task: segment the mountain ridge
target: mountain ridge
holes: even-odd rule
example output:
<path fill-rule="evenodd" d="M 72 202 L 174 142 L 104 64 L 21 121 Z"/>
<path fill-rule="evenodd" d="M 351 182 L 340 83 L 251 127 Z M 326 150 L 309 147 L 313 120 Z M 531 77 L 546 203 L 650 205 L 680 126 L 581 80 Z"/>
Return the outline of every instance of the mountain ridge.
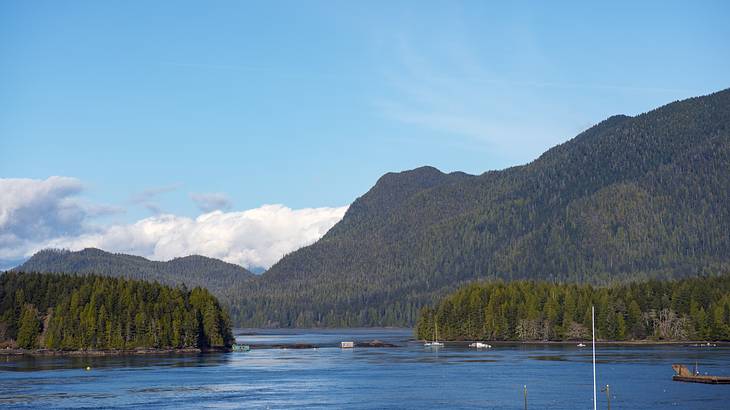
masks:
<path fill-rule="evenodd" d="M 417 308 L 460 284 L 479 279 L 540 279 L 552 281 L 603 284 L 654 277 L 671 278 L 730 270 L 728 255 L 730 168 L 730 88 L 708 95 L 674 102 L 636 116 L 613 115 L 526 164 L 476 175 L 443 173 L 430 166 L 382 176 L 371 190 L 355 200 L 342 220 L 317 242 L 287 255 L 255 281 L 238 290 L 240 303 L 233 314 L 246 325 L 303 326 L 411 325 Z"/>
<path fill-rule="evenodd" d="M 97 248 L 87 248 L 77 251 L 54 249 L 45 249 L 36 253 L 24 263 L 10 271 L 55 273 L 98 274 L 106 276 L 121 277 L 140 280 L 154 281 L 168 285 L 185 285 L 192 288 L 197 286 L 206 287 L 213 293 L 220 294 L 225 288 L 252 279 L 256 276 L 243 267 L 220 260 L 199 255 L 190 255 L 171 259 L 167 261 L 154 261 L 135 255 L 108 252 Z"/>

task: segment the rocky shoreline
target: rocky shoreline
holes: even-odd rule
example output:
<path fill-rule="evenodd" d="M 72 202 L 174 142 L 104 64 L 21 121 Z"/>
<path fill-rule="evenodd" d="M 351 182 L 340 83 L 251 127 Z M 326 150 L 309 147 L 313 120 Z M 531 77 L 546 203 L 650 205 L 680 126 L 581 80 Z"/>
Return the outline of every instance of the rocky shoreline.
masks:
<path fill-rule="evenodd" d="M 26 349 L 10 348 L 0 349 L 0 357 L 17 356 L 50 357 L 56 356 L 63 357 L 92 357 L 142 355 L 192 355 L 210 353 L 221 353 L 232 352 L 231 348 L 225 347 L 217 347 L 204 349 L 194 348 L 168 349 L 142 348 L 119 350 L 120 349 L 100 350 L 95 349 L 77 350 Z M 674 345 L 681 345 L 691 347 L 708 347 L 727 346 L 728 342 L 714 341 L 671 341 L 637 340 L 635 341 L 596 341 L 596 345 L 627 345 L 631 346 Z M 249 346 L 253 349 L 313 349 L 331 347 L 339 347 L 339 345 L 326 344 L 321 345 L 306 343 L 292 343 L 290 344 L 253 344 Z M 487 341 L 494 346 L 519 344 L 524 345 L 575 345 L 579 343 L 591 344 L 591 340 L 575 341 Z M 401 346 L 378 340 L 370 341 L 355 341 L 354 348 L 396 348 Z M 473 341 L 467 340 L 450 341 L 441 341 L 453 346 L 466 346 Z M 411 339 L 412 342 L 423 342 Z"/>
<path fill-rule="evenodd" d="M 228 352 L 232 349 L 220 347 L 222 348 L 210 348 L 206 349 L 192 348 L 170 349 L 142 348 L 118 350 L 120 349 L 100 350 L 95 349 L 81 350 L 63 350 L 41 349 L 0 349 L 0 356 L 26 356 L 41 357 L 64 356 L 94 357 L 113 356 L 140 355 L 184 355 L 223 352 Z"/>
<path fill-rule="evenodd" d="M 339 344 L 325 344 L 295 343 L 289 344 L 252 344 L 249 346 L 253 349 L 312 349 L 334 347 L 339 347 Z M 400 346 L 390 343 L 378 340 L 373 340 L 369 341 L 354 341 L 354 347 L 361 348 L 395 348 Z"/>

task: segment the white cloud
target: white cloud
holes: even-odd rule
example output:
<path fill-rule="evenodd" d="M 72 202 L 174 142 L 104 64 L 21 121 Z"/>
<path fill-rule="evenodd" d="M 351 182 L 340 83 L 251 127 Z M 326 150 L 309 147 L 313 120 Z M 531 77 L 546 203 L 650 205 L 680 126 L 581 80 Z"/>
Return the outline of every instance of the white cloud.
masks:
<path fill-rule="evenodd" d="M 88 214 L 104 213 L 104 207 L 86 206 L 75 197 L 84 189 L 82 183 L 74 178 L 53 176 L 44 180 L 0 178 L 0 258 L 9 253 L 7 249 L 17 247 L 24 243 L 41 241 L 50 238 L 66 235 L 80 234 Z"/>
<path fill-rule="evenodd" d="M 228 210 L 232 208 L 232 202 L 226 194 L 222 193 L 191 193 L 190 197 L 196 204 L 201 211 L 206 212 L 210 212 L 216 210 Z"/>
<path fill-rule="evenodd" d="M 315 242 L 343 217 L 348 207 L 291 209 L 283 205 L 265 205 L 250 210 L 227 212 L 219 210 L 202 214 L 195 218 L 166 214 L 156 215 L 128 224 L 115 224 L 108 226 L 95 226 L 89 222 L 93 216 L 116 209 L 111 207 L 84 205 L 75 197 L 83 191 L 82 183 L 75 178 L 52 177 L 45 180 L 19 179 L 0 179 L 0 262 L 14 261 L 31 255 L 41 249 L 50 247 L 77 250 L 89 247 L 97 247 L 108 251 L 134 254 L 156 260 L 168 260 L 175 257 L 197 254 L 221 259 L 247 267 L 269 267 L 287 253 Z"/>
<path fill-rule="evenodd" d="M 83 184 L 76 178 L 53 176 L 43 180 L 19 178 L 0 178 L 0 262 L 22 258 L 36 244 L 59 237 L 80 235 L 89 230 L 88 219 L 92 217 L 121 211 L 121 209 L 104 205 L 95 205 L 84 203 L 77 197 L 84 189 Z"/>
<path fill-rule="evenodd" d="M 132 224 L 111 226 L 99 232 L 85 234 L 75 237 L 66 237 L 47 242 L 44 247 L 66 248 L 76 250 L 88 247 L 97 247 L 105 250 L 139 255 L 156 260 L 168 260 L 175 257 L 198 254 L 220 259 L 248 267 L 269 267 L 287 253 L 315 242 L 343 217 L 347 207 L 327 208 L 309 208 L 296 210 L 280 205 L 265 205 L 258 208 L 237 212 L 215 211 L 191 218 L 166 214 L 146 218 Z"/>

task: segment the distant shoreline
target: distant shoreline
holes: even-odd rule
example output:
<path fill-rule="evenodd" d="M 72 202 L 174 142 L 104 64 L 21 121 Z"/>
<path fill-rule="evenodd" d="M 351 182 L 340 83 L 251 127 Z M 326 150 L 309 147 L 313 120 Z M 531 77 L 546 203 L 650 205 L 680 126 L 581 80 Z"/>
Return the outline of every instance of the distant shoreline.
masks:
<path fill-rule="evenodd" d="M 77 350 L 25 349 L 0 349 L 0 357 L 22 356 L 39 357 L 95 357 L 128 356 L 179 355 L 193 355 L 209 353 L 223 353 L 232 352 L 231 348 L 218 347 L 205 349 L 194 348 L 172 349 L 165 349 L 143 348 L 123 350 Z M 635 340 L 631 341 L 596 341 L 596 346 L 647 346 L 680 345 L 690 347 L 720 347 L 730 345 L 728 341 L 699 341 L 695 340 L 681 341 Z M 518 345 L 535 346 L 540 345 L 573 346 L 582 343 L 589 347 L 591 340 L 559 341 L 509 341 L 471 340 L 443 340 L 440 342 L 454 346 L 465 346 L 476 341 L 487 342 L 493 346 L 508 345 Z M 256 349 L 312 349 L 328 347 L 339 347 L 334 345 L 317 345 L 305 343 L 292 343 L 293 344 L 250 345 Z M 401 346 L 376 341 L 370 342 L 358 342 L 356 347 L 380 347 L 396 348 Z M 421 343 L 426 340 L 410 339 L 409 342 Z"/>
<path fill-rule="evenodd" d="M 702 341 L 692 340 L 681 341 L 673 340 L 627 340 L 623 341 L 595 341 L 596 345 L 645 345 L 649 346 L 654 345 L 704 345 L 708 343 L 719 346 L 726 345 L 730 342 L 700 340 Z M 475 342 L 487 342 L 494 345 L 507 344 L 538 345 L 576 345 L 580 343 L 588 344 L 592 343 L 591 340 L 555 341 L 538 341 L 502 340 L 498 341 L 484 340 L 440 340 L 444 343 L 465 344 Z M 425 340 L 418 339 L 424 343 Z"/>
<path fill-rule="evenodd" d="M 94 349 L 88 350 L 62 350 L 40 349 L 0 349 L 0 356 L 22 356 L 45 357 L 55 357 L 53 356 L 65 357 L 69 356 L 76 357 L 94 357 L 117 356 L 134 356 L 157 355 L 186 355 L 207 353 L 230 352 L 231 348 L 214 348 L 204 349 L 194 348 L 172 349 L 146 349 L 131 349 L 119 350 L 115 349 L 109 350 L 98 350 Z"/>

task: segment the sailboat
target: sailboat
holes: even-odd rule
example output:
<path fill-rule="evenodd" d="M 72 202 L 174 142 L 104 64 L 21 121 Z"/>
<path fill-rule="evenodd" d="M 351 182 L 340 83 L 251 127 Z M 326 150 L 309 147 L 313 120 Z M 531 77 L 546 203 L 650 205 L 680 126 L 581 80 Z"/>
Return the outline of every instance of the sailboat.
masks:
<path fill-rule="evenodd" d="M 436 322 L 435 324 L 434 337 L 434 341 L 426 341 L 423 346 L 430 347 L 442 347 L 445 345 L 444 344 L 438 341 L 438 326 Z"/>

